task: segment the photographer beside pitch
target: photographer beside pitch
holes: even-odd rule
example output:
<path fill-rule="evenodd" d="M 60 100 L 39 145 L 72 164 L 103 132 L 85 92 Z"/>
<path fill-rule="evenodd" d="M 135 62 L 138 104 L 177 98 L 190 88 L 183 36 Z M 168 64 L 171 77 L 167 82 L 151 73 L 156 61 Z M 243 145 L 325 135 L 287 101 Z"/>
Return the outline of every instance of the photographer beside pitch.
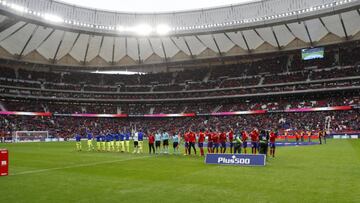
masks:
<path fill-rule="evenodd" d="M 264 130 L 261 130 L 259 136 L 259 154 L 262 154 L 267 155 L 268 148 L 269 136 L 269 132 Z"/>

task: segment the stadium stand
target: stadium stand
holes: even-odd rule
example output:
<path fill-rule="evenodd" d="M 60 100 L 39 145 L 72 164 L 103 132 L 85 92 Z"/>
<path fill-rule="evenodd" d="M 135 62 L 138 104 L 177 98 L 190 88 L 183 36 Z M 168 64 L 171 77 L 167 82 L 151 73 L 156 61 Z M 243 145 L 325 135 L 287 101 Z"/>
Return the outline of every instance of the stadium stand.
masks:
<path fill-rule="evenodd" d="M 360 122 L 359 110 L 352 110 L 350 111 L 313 112 L 305 113 L 279 113 L 256 115 L 228 116 L 216 117 L 218 116 L 206 117 L 167 118 L 132 118 L 124 119 L 102 118 L 85 118 L 63 117 L 59 116 L 55 117 L 10 116 L 0 116 L 0 134 L 10 136 L 12 130 L 24 130 L 33 131 L 50 130 L 51 133 L 62 137 L 70 138 L 74 132 L 78 132 L 85 127 L 96 129 L 115 129 L 125 126 L 140 126 L 146 131 L 156 129 L 164 129 L 170 132 L 177 130 L 181 130 L 185 131 L 190 126 L 215 128 L 218 127 L 234 127 L 246 130 L 250 130 L 255 127 L 265 129 L 278 128 L 282 134 L 286 129 L 291 135 L 293 130 L 313 130 L 315 132 L 323 127 L 325 117 L 330 116 L 334 131 L 341 132 L 348 132 L 360 130 L 358 123 Z"/>
<path fill-rule="evenodd" d="M 111 119 L 105 118 L 77 118 L 58 116 L 47 117 L 1 116 L 2 134 L 9 134 L 9 129 L 36 130 L 43 130 L 48 129 L 64 137 L 87 125 L 107 126 L 114 129 L 116 125 L 133 125 L 139 122 L 145 129 L 160 128 L 171 130 L 179 128 L 185 129 L 190 126 L 200 126 L 210 124 L 211 127 L 230 125 L 245 128 L 257 127 L 264 128 L 278 128 L 282 130 L 305 129 L 321 129 L 324 117 L 328 116 L 332 118 L 334 129 L 341 131 L 359 130 L 358 106 L 360 105 L 359 92 L 360 83 L 359 48 L 354 45 L 337 50 L 330 48 L 325 54 L 325 58 L 311 61 L 302 61 L 299 54 L 290 53 L 274 57 L 264 57 L 254 58 L 250 61 L 246 60 L 233 64 L 218 65 L 172 72 L 128 75 L 119 75 L 97 74 L 85 72 L 60 71 L 56 72 L 33 70 L 29 69 L 28 65 L 17 62 L 5 63 L 1 66 L 0 89 L 1 111 L 50 112 L 57 114 L 75 114 L 79 113 L 94 114 L 125 114 L 137 116 L 147 114 L 168 114 L 197 113 L 199 117 L 154 119 L 146 118 Z M 353 106 L 354 110 L 346 111 L 317 112 L 301 113 L 287 113 L 281 112 L 288 109 L 326 107 L 333 106 Z M 224 112 L 265 110 L 271 113 L 256 115 L 234 116 L 223 117 L 205 116 L 213 113 Z"/>

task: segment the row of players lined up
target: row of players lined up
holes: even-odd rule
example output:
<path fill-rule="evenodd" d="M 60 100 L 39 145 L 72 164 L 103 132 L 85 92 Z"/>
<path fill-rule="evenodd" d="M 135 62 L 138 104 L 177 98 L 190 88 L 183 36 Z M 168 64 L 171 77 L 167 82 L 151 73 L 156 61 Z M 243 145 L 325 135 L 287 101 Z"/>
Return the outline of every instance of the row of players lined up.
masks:
<path fill-rule="evenodd" d="M 190 155 L 193 148 L 195 156 L 197 153 L 195 145 L 197 141 L 200 151 L 200 155 L 204 157 L 204 142 L 206 145 L 207 153 L 226 153 L 228 147 L 231 154 L 232 153 L 247 153 L 248 141 L 250 137 L 251 144 L 251 153 L 254 154 L 259 153 L 262 145 L 270 146 L 270 155 L 275 156 L 275 142 L 278 134 L 276 130 L 272 130 L 268 131 L 264 130 L 260 131 L 256 128 L 249 133 L 245 131 L 236 130 L 235 134 L 233 129 L 221 132 L 201 129 L 198 133 L 194 132 L 190 129 L 184 133 L 174 133 L 171 137 L 167 131 L 158 131 L 154 133 L 149 132 L 146 136 L 142 131 L 120 133 L 101 133 L 95 136 L 90 132 L 86 130 L 86 134 L 88 147 L 88 151 L 95 150 L 93 143 L 94 137 L 96 141 L 96 151 L 107 151 L 130 152 L 130 140 L 134 140 L 134 149 L 133 153 L 143 153 L 143 141 L 145 136 L 148 138 L 149 153 L 160 153 L 169 154 L 169 140 L 172 140 L 173 150 L 173 154 L 180 154 L 179 149 L 180 141 L 184 140 L 185 151 L 184 155 Z M 80 133 L 75 135 L 77 150 L 81 151 L 81 137 Z M 304 141 L 304 132 L 295 133 L 296 142 Z M 323 138 L 326 142 L 325 132 L 321 131 L 319 133 L 319 142 L 322 143 Z M 311 131 L 308 135 L 309 142 L 311 142 Z"/>

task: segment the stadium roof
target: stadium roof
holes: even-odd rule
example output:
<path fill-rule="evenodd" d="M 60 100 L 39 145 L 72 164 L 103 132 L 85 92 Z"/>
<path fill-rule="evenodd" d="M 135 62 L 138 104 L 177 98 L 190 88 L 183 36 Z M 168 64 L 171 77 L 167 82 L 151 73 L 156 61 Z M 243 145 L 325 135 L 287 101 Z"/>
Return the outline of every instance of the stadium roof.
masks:
<path fill-rule="evenodd" d="M 360 2 L 356 0 L 329 1 L 325 0 L 273 0 L 248 3 L 240 5 L 194 11 L 156 14 L 137 14 L 110 12 L 84 8 L 48 0 L 38 0 L 6 1 L 0 0 L 0 58 L 21 60 L 42 63 L 78 66 L 79 65 L 106 67 L 113 66 L 133 66 L 174 62 L 243 55 L 251 53 L 265 53 L 331 44 L 360 39 Z M 157 31 L 161 24 L 163 33 Z"/>
<path fill-rule="evenodd" d="M 213 8 L 234 5 L 244 3 L 258 1 L 262 0 L 195 0 L 197 1 L 191 0 L 150 0 L 120 0 L 122 1 L 114 0 L 90 0 L 92 1 L 84 0 L 57 0 L 58 2 L 62 2 L 78 6 L 89 8 L 94 8 L 99 10 L 103 10 L 125 12 L 150 13 L 152 13 L 182 11 L 197 10 L 195 9 Z"/>

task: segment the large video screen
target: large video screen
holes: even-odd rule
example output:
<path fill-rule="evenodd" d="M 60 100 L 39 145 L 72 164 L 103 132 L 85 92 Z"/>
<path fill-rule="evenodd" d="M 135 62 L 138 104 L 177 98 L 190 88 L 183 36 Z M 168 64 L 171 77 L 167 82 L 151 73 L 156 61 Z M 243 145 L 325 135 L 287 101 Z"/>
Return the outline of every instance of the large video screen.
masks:
<path fill-rule="evenodd" d="M 302 60 L 309 60 L 323 58 L 324 56 L 324 48 L 322 47 L 317 47 L 319 48 L 306 49 L 302 49 Z"/>

